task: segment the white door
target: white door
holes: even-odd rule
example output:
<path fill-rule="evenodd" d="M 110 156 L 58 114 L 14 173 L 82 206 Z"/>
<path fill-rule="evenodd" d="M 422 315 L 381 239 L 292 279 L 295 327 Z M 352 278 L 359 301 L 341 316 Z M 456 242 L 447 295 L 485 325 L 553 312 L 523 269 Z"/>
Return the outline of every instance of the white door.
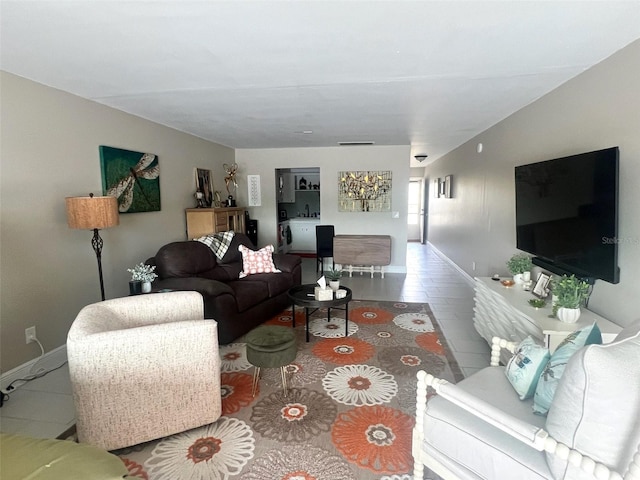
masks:
<path fill-rule="evenodd" d="M 429 179 L 423 179 L 422 188 L 422 193 L 421 198 L 422 200 L 420 212 L 420 240 L 421 244 L 425 244 L 427 240 L 428 224 L 429 195 L 429 188 L 427 188 L 429 184 Z"/>
<path fill-rule="evenodd" d="M 408 193 L 408 209 L 407 224 L 408 222 L 407 237 L 407 241 L 421 241 L 421 225 L 422 191 L 422 179 L 410 179 Z"/>

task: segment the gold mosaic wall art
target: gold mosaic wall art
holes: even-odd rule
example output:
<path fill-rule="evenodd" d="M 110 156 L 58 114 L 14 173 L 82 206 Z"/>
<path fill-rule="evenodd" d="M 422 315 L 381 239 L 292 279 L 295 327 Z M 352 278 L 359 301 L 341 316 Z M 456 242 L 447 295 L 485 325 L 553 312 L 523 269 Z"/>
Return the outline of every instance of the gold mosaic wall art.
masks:
<path fill-rule="evenodd" d="M 391 211 L 391 203 L 392 171 L 341 171 L 338 176 L 339 186 L 338 193 L 339 211 L 344 212 L 384 212 Z"/>

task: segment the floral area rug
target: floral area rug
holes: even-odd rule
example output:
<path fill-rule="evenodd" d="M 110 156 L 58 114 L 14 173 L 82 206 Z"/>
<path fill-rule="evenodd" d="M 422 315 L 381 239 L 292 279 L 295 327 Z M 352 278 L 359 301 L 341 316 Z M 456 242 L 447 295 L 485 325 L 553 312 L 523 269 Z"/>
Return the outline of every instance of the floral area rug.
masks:
<path fill-rule="evenodd" d="M 246 347 L 241 338 L 235 343 L 220 347 L 223 414 L 215 423 L 165 438 L 114 452 L 122 458 L 134 479 L 163 480 L 411 480 L 413 467 L 411 442 L 415 411 L 416 373 L 420 368 L 455 383 L 463 378 L 428 304 L 366 301 L 352 301 L 349 305 L 349 336 L 345 338 L 344 312 L 332 310 L 331 322 L 327 321 L 326 308 L 315 311 L 310 324 L 311 342 L 305 342 L 304 313 L 296 307 L 296 335 L 299 351 L 294 362 L 287 366 L 289 385 L 287 397 L 283 392 L 280 369 L 263 369 L 256 397 L 251 392 L 253 367 L 247 360 Z M 291 327 L 291 311 L 286 310 L 266 323 Z"/>

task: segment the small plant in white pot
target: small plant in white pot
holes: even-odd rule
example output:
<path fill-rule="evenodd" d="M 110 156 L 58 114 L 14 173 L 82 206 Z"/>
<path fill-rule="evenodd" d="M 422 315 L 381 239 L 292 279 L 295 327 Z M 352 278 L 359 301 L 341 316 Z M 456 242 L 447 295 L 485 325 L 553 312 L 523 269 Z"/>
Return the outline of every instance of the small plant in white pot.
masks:
<path fill-rule="evenodd" d="M 523 253 L 515 254 L 507 261 L 507 268 L 513 276 L 513 280 L 518 284 L 521 284 L 530 280 L 530 273 L 532 266 L 531 256 Z"/>
<path fill-rule="evenodd" d="M 130 294 L 147 293 L 151 292 L 151 284 L 158 276 L 154 271 L 156 267 L 141 262 L 130 269 L 126 270 L 131 273 L 130 290 Z M 141 291 L 138 291 L 138 287 L 134 282 L 140 282 L 141 287 Z"/>
<path fill-rule="evenodd" d="M 589 285 L 585 282 L 574 275 L 568 276 L 564 274 L 561 278 L 553 282 L 553 294 L 556 298 L 554 306 L 557 310 L 557 316 L 559 320 L 568 323 L 576 323 L 581 314 L 580 307 L 584 305 L 589 293 Z"/>
<path fill-rule="evenodd" d="M 342 274 L 342 270 L 333 269 L 329 269 L 325 275 L 329 281 L 329 285 L 332 290 L 336 291 L 339 289 L 340 281 Z"/>

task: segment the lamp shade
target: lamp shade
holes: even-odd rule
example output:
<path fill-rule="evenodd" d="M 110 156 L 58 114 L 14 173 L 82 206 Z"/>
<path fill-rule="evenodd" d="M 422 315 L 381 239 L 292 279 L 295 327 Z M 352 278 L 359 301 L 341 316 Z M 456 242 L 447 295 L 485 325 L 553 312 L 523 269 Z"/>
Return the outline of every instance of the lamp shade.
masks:
<path fill-rule="evenodd" d="M 97 197 L 92 195 L 85 197 L 65 197 L 68 225 L 70 228 L 79 229 L 103 229 L 118 225 L 119 223 L 118 203 L 116 198 L 111 196 L 103 196 Z"/>

